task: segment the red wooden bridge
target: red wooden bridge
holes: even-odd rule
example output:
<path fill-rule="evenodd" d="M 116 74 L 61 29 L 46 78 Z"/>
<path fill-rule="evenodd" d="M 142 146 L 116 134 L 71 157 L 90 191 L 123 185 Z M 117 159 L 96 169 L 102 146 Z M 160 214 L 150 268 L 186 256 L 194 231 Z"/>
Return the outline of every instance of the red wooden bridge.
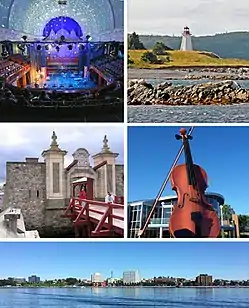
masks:
<path fill-rule="evenodd" d="M 71 219 L 74 225 L 75 233 L 76 237 L 124 237 L 124 205 L 116 203 L 107 203 L 100 201 L 84 199 L 73 197 L 70 202 L 64 213 L 63 217 Z M 123 198 L 121 198 L 121 202 L 123 203 Z"/>

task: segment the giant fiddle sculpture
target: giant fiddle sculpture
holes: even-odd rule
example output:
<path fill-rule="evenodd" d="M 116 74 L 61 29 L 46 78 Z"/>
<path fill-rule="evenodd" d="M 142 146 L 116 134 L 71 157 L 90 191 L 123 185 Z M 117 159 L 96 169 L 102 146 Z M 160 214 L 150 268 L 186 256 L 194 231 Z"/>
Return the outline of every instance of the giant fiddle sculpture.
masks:
<path fill-rule="evenodd" d="M 175 135 L 178 140 L 182 139 L 185 157 L 185 164 L 178 165 L 172 170 L 170 178 L 172 189 L 176 191 L 178 198 L 177 204 L 174 206 L 172 214 L 170 218 L 169 229 L 172 236 L 179 238 L 189 238 L 193 237 L 202 238 L 215 238 L 219 236 L 220 230 L 220 222 L 217 213 L 210 203 L 208 203 L 205 197 L 205 191 L 207 187 L 207 174 L 201 167 L 193 163 L 189 142 L 189 140 L 193 137 L 188 135 L 185 129 L 180 129 L 180 135 Z"/>
<path fill-rule="evenodd" d="M 218 215 L 215 209 L 207 201 L 205 197 L 205 191 L 207 187 L 207 174 L 201 167 L 193 163 L 189 142 L 192 137 L 191 135 L 195 127 L 192 127 L 187 134 L 186 129 L 180 129 L 180 135 L 176 135 L 176 139 L 182 140 L 182 146 L 178 153 L 160 190 L 155 200 L 148 216 L 142 229 L 138 232 L 137 236 L 142 237 L 145 232 L 148 225 L 166 185 L 169 180 L 171 181 L 172 189 L 176 191 L 178 198 L 178 202 L 174 207 L 170 219 L 169 230 L 172 237 L 181 238 L 215 238 L 219 236 L 220 232 L 220 223 Z M 185 164 L 176 165 L 183 150 L 185 155 Z"/>

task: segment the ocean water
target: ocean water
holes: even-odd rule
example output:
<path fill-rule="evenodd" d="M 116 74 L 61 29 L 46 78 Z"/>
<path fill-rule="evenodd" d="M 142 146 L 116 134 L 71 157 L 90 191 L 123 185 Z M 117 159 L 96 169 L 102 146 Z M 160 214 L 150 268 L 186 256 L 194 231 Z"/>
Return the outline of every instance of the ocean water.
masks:
<path fill-rule="evenodd" d="M 129 123 L 249 123 L 249 101 L 248 104 L 244 104 L 223 106 L 164 106 L 160 105 L 146 106 L 128 106 L 127 114 Z M 160 83 L 167 81 L 175 85 L 191 85 L 209 82 L 222 82 L 222 80 L 210 80 L 206 79 L 196 80 L 181 80 L 177 79 L 169 80 L 164 79 L 167 77 L 176 78 L 177 75 L 180 78 L 187 74 L 175 71 L 155 70 L 129 70 L 129 79 L 145 79 L 146 81 L 154 86 Z M 249 80 L 238 80 L 237 83 L 244 88 L 249 89 Z"/>
<path fill-rule="evenodd" d="M 35 288 L 31 289 L 17 288 L 0 289 L 0 308 L 79 308 L 93 308 L 110 307 L 114 308 L 155 307 L 190 308 L 210 308 L 214 307 L 219 308 L 249 308 L 249 290 L 245 288 L 215 288 L 188 288 L 184 289 L 170 288 L 82 288 Z"/>
<path fill-rule="evenodd" d="M 217 106 L 164 106 L 160 105 L 150 106 L 128 106 L 128 111 L 127 111 L 129 123 L 249 123 L 249 104 L 239 104 L 241 105 Z"/>
<path fill-rule="evenodd" d="M 160 105 L 146 106 L 128 106 L 128 122 L 131 123 L 198 123 L 249 123 L 249 103 L 247 104 L 243 104 L 223 106 L 164 106 Z M 210 80 L 206 80 L 170 80 L 171 83 L 177 85 L 189 85 L 210 82 Z M 159 79 L 148 79 L 146 81 L 154 85 L 166 81 Z M 249 88 L 249 80 L 244 81 L 235 81 L 244 88 Z"/>

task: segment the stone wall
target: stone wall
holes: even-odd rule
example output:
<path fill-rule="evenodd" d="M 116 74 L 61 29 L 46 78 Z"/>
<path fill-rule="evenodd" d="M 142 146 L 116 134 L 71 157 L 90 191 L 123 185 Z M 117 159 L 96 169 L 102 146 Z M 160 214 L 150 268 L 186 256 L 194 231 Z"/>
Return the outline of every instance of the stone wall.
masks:
<path fill-rule="evenodd" d="M 116 170 L 116 195 L 119 196 L 124 196 L 124 165 L 117 165 L 115 166 Z"/>
<path fill-rule="evenodd" d="M 62 199 L 58 200 L 46 200 L 46 167 L 45 163 L 40 163 L 28 161 L 29 162 L 17 163 L 13 163 L 11 162 L 7 163 L 6 182 L 4 201 L 4 208 L 10 207 L 16 207 L 21 209 L 24 218 L 25 224 L 27 230 L 38 230 L 41 237 L 63 237 L 74 236 L 73 229 L 73 224 L 70 219 L 61 217 L 65 208 L 69 203 Z"/>
<path fill-rule="evenodd" d="M 27 230 L 40 229 L 44 227 L 45 212 L 46 194 L 46 185 L 45 181 L 46 175 L 46 170 L 45 163 L 42 163 L 29 161 L 27 162 L 18 163 L 12 162 L 7 162 L 6 183 L 4 201 L 4 208 L 11 207 L 21 208 Z"/>

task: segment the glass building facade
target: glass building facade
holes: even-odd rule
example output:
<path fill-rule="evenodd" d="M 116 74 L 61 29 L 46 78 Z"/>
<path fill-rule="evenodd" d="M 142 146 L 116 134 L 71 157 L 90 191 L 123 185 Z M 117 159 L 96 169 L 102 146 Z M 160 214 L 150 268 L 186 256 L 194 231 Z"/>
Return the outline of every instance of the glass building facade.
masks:
<path fill-rule="evenodd" d="M 155 211 L 150 221 L 147 229 L 145 232 L 144 236 L 150 238 L 166 238 L 170 237 L 169 228 L 169 222 L 173 207 L 177 202 L 177 196 L 169 196 L 160 198 Z M 139 230 L 143 227 L 155 200 L 145 200 L 141 201 L 132 202 L 128 203 L 128 238 L 136 238 Z M 215 193 L 207 193 L 206 198 L 209 203 L 212 204 L 217 213 L 220 220 L 222 219 L 221 211 L 221 207 L 224 203 L 224 198 L 222 195 Z"/>

